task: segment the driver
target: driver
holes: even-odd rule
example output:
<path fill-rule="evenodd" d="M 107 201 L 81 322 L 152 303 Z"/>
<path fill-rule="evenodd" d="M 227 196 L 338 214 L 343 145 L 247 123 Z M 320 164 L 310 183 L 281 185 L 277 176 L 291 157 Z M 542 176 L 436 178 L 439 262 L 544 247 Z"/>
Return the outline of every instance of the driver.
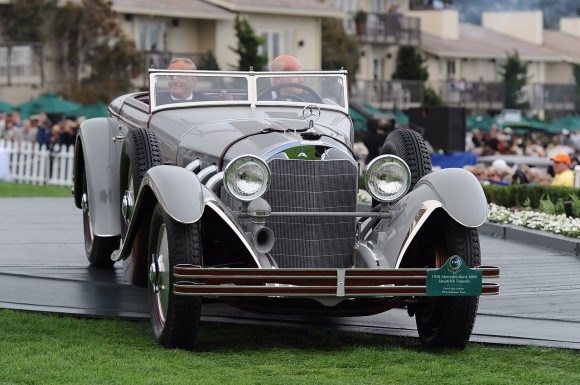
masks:
<path fill-rule="evenodd" d="M 305 91 L 302 89 L 294 87 L 285 87 L 280 89 L 277 91 L 271 91 L 271 100 L 277 100 L 296 101 L 296 99 L 291 97 L 297 97 L 307 102 L 311 103 L 315 102 L 314 98 L 310 93 Z M 302 71 L 302 64 L 297 58 L 289 55 L 281 55 L 272 60 L 270 67 L 270 70 L 275 72 L 282 71 Z M 272 79 L 272 86 L 287 83 L 303 83 L 303 77 L 276 77 Z"/>

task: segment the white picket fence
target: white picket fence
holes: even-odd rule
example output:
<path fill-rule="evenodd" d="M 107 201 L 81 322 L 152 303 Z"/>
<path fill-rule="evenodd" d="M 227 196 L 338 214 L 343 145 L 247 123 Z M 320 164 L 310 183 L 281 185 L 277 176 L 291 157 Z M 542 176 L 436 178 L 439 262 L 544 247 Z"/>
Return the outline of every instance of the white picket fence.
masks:
<path fill-rule="evenodd" d="M 41 146 L 27 142 L 13 142 L 0 140 L 0 181 L 10 181 L 20 183 L 25 183 L 43 185 L 72 186 L 73 182 L 72 178 L 73 168 L 74 146 L 65 146 L 55 145 L 51 151 L 45 145 Z"/>

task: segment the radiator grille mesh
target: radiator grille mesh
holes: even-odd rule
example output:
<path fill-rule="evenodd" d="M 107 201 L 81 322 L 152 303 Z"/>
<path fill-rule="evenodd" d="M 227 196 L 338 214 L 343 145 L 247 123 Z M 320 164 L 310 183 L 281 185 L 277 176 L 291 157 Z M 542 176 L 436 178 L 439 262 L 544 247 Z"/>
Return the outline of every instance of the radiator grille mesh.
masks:
<path fill-rule="evenodd" d="M 358 169 L 354 164 L 346 160 L 316 161 L 307 161 L 274 159 L 269 164 L 272 174 L 272 185 L 264 197 L 270 204 L 273 211 L 308 211 L 333 212 L 342 211 L 351 212 L 356 211 L 356 204 Z M 355 217 L 271 217 L 266 224 L 274 231 L 276 241 L 271 253 L 281 268 L 310 268 L 347 267 L 352 264 L 352 249 L 355 239 Z"/>

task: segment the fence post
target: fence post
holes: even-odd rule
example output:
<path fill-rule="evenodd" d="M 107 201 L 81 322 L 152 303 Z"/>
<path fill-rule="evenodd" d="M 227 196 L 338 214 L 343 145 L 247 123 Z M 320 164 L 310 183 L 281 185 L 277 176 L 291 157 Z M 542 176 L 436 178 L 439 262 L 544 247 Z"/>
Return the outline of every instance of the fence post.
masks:
<path fill-rule="evenodd" d="M 10 152 L 7 146 L 7 142 L 1 139 L 0 140 L 0 181 L 11 181 L 12 179 L 10 169 Z"/>

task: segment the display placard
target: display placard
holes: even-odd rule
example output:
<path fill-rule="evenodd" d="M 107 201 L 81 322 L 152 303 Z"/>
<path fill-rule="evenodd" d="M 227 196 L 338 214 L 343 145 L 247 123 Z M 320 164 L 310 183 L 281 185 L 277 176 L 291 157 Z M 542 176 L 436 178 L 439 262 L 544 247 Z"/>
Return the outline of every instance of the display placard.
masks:
<path fill-rule="evenodd" d="M 482 289 L 482 271 L 471 269 L 460 256 L 454 255 L 449 258 L 441 268 L 427 271 L 427 277 L 426 292 L 427 296 L 477 296 L 481 295 Z"/>

